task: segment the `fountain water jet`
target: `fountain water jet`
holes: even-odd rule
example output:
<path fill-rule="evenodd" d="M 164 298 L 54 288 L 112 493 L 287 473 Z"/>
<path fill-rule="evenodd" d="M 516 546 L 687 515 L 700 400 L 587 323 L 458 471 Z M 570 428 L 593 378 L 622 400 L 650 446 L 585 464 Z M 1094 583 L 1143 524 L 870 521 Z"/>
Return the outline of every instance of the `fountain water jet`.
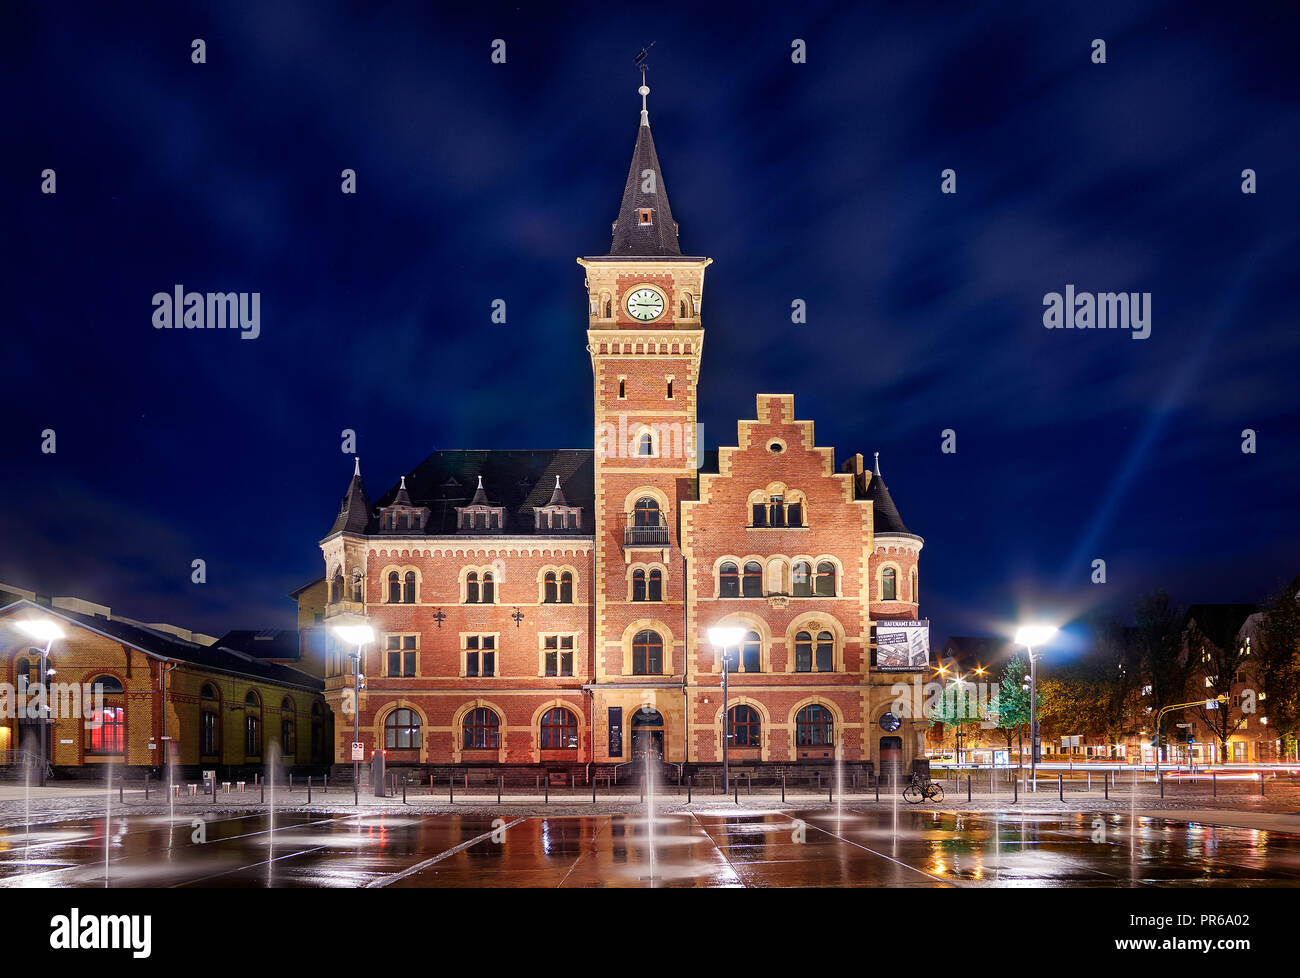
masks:
<path fill-rule="evenodd" d="M 104 839 L 104 887 L 109 888 L 109 864 L 111 844 L 111 798 L 112 776 L 112 766 L 111 761 L 106 767 L 106 793 Z"/>
<path fill-rule="evenodd" d="M 652 889 L 657 879 L 655 861 L 654 821 L 655 816 L 654 789 L 654 781 L 651 761 L 652 749 L 648 744 L 645 753 L 645 768 L 646 790 L 650 874 L 646 879 L 651 883 Z"/>

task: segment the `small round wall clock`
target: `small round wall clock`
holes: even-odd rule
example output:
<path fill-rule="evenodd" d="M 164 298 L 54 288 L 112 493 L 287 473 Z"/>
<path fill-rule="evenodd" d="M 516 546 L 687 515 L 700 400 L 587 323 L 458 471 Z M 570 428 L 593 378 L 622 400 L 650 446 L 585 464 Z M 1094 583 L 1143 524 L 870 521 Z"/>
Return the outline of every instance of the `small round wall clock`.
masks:
<path fill-rule="evenodd" d="M 892 732 L 898 730 L 901 725 L 901 719 L 892 713 L 885 713 L 880 718 L 880 725 L 884 730 Z"/>

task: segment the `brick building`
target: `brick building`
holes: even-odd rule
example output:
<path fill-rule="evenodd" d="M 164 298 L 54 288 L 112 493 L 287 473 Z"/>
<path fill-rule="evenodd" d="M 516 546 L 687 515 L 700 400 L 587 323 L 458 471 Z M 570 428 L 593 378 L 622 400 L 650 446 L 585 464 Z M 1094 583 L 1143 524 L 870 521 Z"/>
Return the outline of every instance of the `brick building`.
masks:
<path fill-rule="evenodd" d="M 731 760 L 747 765 L 845 762 L 904 770 L 923 755 L 924 721 L 892 717 L 890 687 L 928 666 L 926 650 L 889 672 L 874 662 L 876 622 L 918 618 L 918 560 L 923 541 L 907 529 L 878 472 L 856 454 L 837 467 L 834 449 L 816 444 L 812 422 L 798 419 L 792 394 L 759 394 L 753 418 L 739 421 L 734 443 L 705 454 L 695 442 L 704 281 L 710 258 L 682 254 L 644 104 L 609 254 L 580 258 L 589 299 L 585 347 L 594 371 L 594 446 L 550 451 L 442 451 L 433 453 L 371 505 L 357 464 L 333 527 L 321 542 L 328 588 L 325 626 L 367 619 L 377 640 L 362 650 L 364 682 L 354 695 L 350 653 L 333 638 L 326 645 L 326 696 L 336 715 L 335 758 L 348 762 L 355 695 L 365 750 L 383 746 L 392 765 L 617 765 L 645 755 L 692 768 L 721 761 L 723 729 L 722 652 L 708 640 L 711 627 L 739 628 L 742 640 L 728 651 Z"/>

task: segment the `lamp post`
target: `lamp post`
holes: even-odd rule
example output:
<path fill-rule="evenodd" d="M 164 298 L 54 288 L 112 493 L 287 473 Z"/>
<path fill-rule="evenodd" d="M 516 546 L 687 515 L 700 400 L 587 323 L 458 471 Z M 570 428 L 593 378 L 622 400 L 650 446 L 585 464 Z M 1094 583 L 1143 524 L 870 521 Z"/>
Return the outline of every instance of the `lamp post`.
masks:
<path fill-rule="evenodd" d="M 1058 630 L 1055 626 L 1035 625 L 1025 625 L 1018 629 L 1014 638 L 1015 643 L 1026 648 L 1030 665 L 1030 716 L 1031 738 L 1031 774 L 1032 790 L 1036 792 L 1036 767 L 1040 750 L 1038 720 L 1036 710 L 1036 655 L 1033 650 L 1034 645 L 1041 645 L 1055 635 Z"/>
<path fill-rule="evenodd" d="M 710 643 L 721 650 L 722 666 L 723 710 L 723 734 L 722 743 L 723 765 L 723 784 L 724 794 L 729 793 L 729 769 L 728 750 L 730 737 L 729 724 L 728 669 L 727 649 L 734 646 L 738 648 L 746 633 L 743 628 L 732 626 L 722 626 L 708 628 L 708 636 Z"/>
<path fill-rule="evenodd" d="M 353 662 L 353 681 L 354 701 L 353 705 L 354 721 L 354 731 L 353 744 L 359 743 L 359 718 L 360 706 L 359 697 L 361 678 L 361 660 L 363 647 L 374 640 L 373 628 L 367 624 L 343 624 L 334 626 L 334 631 L 343 641 L 356 646 L 356 651 L 348 654 Z M 359 761 L 354 757 L 353 762 L 354 770 L 353 774 L 354 788 L 359 785 Z"/>
<path fill-rule="evenodd" d="M 41 721 L 41 753 L 40 786 L 45 787 L 49 766 L 48 745 L 49 703 L 48 676 L 54 672 L 48 667 L 48 658 L 52 642 L 65 637 L 64 632 L 56 623 L 47 619 L 33 619 L 14 622 L 18 628 L 30 637 L 38 641 L 45 640 L 45 646 L 41 653 L 40 683 L 44 702 Z"/>

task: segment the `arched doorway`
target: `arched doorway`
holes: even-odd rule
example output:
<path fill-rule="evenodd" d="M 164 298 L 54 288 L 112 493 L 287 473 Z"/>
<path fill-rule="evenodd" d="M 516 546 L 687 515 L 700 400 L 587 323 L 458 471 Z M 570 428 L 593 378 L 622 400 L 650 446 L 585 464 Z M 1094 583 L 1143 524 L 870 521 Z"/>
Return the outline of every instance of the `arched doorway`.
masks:
<path fill-rule="evenodd" d="M 634 712 L 631 719 L 632 760 L 643 760 L 648 751 L 651 760 L 662 761 L 664 757 L 664 720 L 659 712 L 645 705 Z"/>
<path fill-rule="evenodd" d="M 896 783 L 901 779 L 903 762 L 902 739 L 897 736 L 882 736 L 879 741 L 880 759 L 880 765 L 879 776 L 890 783 Z"/>

